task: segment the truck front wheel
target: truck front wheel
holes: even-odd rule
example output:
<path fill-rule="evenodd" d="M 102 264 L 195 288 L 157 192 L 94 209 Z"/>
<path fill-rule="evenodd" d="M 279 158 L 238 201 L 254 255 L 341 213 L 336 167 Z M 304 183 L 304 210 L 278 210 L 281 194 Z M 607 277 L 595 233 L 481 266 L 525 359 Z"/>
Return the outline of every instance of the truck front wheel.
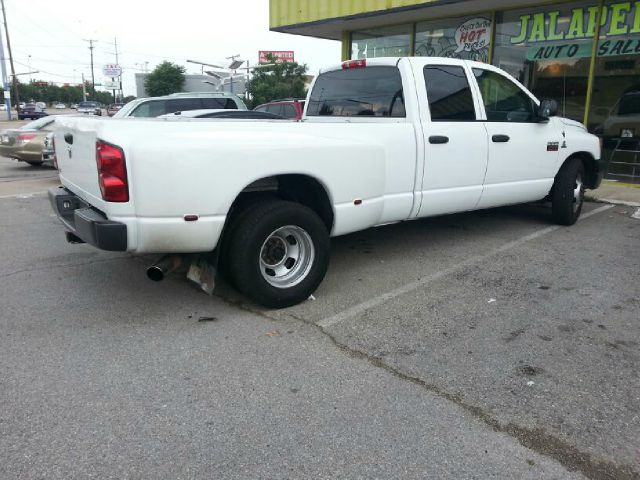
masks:
<path fill-rule="evenodd" d="M 329 235 L 326 227 L 315 212 L 305 206 L 291 202 L 276 200 L 271 200 L 259 205 L 250 207 L 251 211 L 244 213 L 239 223 L 232 231 L 226 260 L 233 282 L 240 291 L 255 302 L 270 308 L 285 308 L 299 303 L 309 298 L 323 280 L 329 264 Z"/>
<path fill-rule="evenodd" d="M 555 223 L 562 225 L 572 225 L 576 223 L 580 215 L 583 206 L 585 189 L 584 182 L 584 168 L 581 160 L 577 158 L 573 158 L 565 163 L 561 168 L 555 179 L 551 195 L 552 207 L 552 216 Z"/>

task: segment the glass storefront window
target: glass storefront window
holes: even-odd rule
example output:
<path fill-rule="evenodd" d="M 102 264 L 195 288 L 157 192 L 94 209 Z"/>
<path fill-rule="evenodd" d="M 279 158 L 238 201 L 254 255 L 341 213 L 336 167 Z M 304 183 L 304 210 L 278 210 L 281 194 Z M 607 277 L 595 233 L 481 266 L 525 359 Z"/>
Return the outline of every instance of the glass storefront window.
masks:
<path fill-rule="evenodd" d="M 351 58 L 354 59 L 394 56 L 408 56 L 411 52 L 410 44 L 411 32 L 411 25 L 400 25 L 402 26 L 384 27 L 367 30 L 355 31 L 351 33 Z"/>
<path fill-rule="evenodd" d="M 594 2 L 577 2 L 553 7 L 540 7 L 532 9 L 499 13 L 497 22 L 493 63 L 516 77 L 539 98 L 555 99 L 559 105 L 559 114 L 582 122 L 584 117 L 594 33 L 589 33 L 595 29 L 598 7 Z"/>
<path fill-rule="evenodd" d="M 489 53 L 492 34 L 492 14 L 472 16 L 442 20 L 428 21 L 417 23 L 416 28 L 414 51 L 416 56 L 433 56 L 466 59 L 480 61 L 487 63 L 489 59 Z"/>
<path fill-rule="evenodd" d="M 608 1 L 605 5 L 603 16 L 604 23 L 601 29 L 594 69 L 593 93 L 589 115 L 589 130 L 603 137 L 603 155 L 609 162 L 609 178 L 640 183 L 640 2 L 631 2 Z"/>

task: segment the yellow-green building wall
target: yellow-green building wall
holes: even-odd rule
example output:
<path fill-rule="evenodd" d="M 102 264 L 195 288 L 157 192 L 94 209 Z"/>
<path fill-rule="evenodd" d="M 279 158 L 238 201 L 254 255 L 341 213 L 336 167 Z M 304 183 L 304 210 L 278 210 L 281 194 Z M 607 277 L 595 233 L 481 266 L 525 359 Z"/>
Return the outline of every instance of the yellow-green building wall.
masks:
<path fill-rule="evenodd" d="M 297 24 L 301 24 L 324 20 L 393 9 L 424 4 L 432 4 L 441 0 L 313 0 L 270 0 L 270 27 L 274 28 Z"/>

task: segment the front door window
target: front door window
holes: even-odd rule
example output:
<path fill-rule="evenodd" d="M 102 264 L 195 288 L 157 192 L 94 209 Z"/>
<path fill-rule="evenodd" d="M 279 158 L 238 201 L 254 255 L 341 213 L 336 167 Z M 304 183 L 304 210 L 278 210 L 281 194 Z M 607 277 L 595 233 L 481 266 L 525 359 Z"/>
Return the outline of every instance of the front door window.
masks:
<path fill-rule="evenodd" d="M 517 85 L 506 77 L 497 73 L 491 71 L 480 69 L 474 69 L 473 71 L 479 86 L 486 112 L 487 120 L 491 122 L 536 122 L 536 105 L 532 98 L 528 95 Z"/>

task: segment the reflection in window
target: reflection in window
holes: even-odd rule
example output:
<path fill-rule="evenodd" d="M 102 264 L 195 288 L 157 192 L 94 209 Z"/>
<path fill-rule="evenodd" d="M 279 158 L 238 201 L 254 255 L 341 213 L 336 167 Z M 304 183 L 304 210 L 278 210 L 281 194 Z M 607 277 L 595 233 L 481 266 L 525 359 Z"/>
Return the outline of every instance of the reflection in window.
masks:
<path fill-rule="evenodd" d="M 415 45 L 414 50 L 416 56 L 423 56 L 467 59 L 487 63 L 489 59 L 489 51 L 492 34 L 491 14 L 471 17 L 422 22 L 416 24 Z"/>
<path fill-rule="evenodd" d="M 431 121 L 474 121 L 476 117 L 473 98 L 466 75 L 462 67 L 450 66 L 426 66 L 424 70 L 424 74 L 431 117 Z"/>
<path fill-rule="evenodd" d="M 587 36 L 593 7 L 597 7 L 596 2 L 590 1 L 539 8 L 505 12 L 497 14 L 494 56 L 493 63 L 515 77 L 538 97 L 557 100 L 559 107 L 559 114 L 582 122 L 584 117 L 588 83 L 588 76 L 593 39 Z"/>
<path fill-rule="evenodd" d="M 638 18 L 640 6 L 637 2 L 621 6 L 619 1 L 605 2 L 606 20 L 602 27 L 594 68 L 593 92 L 588 124 L 589 130 L 603 137 L 603 156 L 609 163 L 608 177 L 627 182 L 640 183 L 640 77 L 638 73 L 640 66 L 640 32 L 635 26 L 635 18 Z"/>
<path fill-rule="evenodd" d="M 410 55 L 410 39 L 411 25 L 404 25 L 395 27 L 386 27 L 352 32 L 351 36 L 352 42 L 351 46 L 352 50 L 351 59 L 382 57 L 406 56 Z"/>

